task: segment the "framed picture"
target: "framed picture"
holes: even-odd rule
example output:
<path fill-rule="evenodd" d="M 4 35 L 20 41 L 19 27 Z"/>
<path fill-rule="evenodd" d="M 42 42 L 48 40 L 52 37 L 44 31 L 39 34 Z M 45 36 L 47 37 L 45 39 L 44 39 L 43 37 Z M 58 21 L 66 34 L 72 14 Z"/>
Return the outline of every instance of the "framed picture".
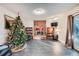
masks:
<path fill-rule="evenodd" d="M 12 17 L 7 15 L 4 15 L 5 23 L 5 29 L 10 29 L 10 28 L 14 22 L 15 23 L 16 23 L 15 18 Z"/>

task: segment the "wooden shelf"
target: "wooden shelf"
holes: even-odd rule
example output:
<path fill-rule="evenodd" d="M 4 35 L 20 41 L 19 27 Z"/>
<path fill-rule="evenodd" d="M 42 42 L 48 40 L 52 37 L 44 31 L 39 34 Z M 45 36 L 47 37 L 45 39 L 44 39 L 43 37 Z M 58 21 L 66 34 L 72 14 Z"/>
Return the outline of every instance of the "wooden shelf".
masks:
<path fill-rule="evenodd" d="M 33 36 L 33 28 L 31 27 L 26 27 L 25 31 L 26 29 L 26 34 L 29 35 Z"/>

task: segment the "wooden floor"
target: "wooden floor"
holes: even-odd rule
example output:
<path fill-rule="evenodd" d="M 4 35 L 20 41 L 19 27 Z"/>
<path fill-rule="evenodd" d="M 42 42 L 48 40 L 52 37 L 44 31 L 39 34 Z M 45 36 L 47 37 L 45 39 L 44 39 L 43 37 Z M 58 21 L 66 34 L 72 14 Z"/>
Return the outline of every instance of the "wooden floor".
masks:
<path fill-rule="evenodd" d="M 23 50 L 19 52 L 15 53 L 13 53 L 13 56 L 79 56 L 79 53 L 76 51 L 72 49 L 65 48 L 61 43 L 62 42 L 57 41 L 43 40 L 31 40 L 31 41 L 27 43 L 27 47 Z"/>

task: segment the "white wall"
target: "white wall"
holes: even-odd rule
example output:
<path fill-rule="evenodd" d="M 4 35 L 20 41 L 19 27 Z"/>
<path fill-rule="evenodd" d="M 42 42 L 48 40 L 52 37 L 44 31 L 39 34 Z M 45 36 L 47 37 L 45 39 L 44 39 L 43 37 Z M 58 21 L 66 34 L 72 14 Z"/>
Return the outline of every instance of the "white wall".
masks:
<path fill-rule="evenodd" d="M 58 37 L 59 37 L 58 40 L 62 42 L 64 45 L 66 37 L 67 24 L 67 15 L 64 13 L 60 13 L 62 14 L 58 14 L 50 17 L 48 17 L 53 19 L 47 19 L 47 27 L 50 27 L 50 24 L 53 22 L 58 22 L 58 31 L 59 29 L 58 34 L 59 34 Z"/>
<path fill-rule="evenodd" d="M 16 17 L 17 14 L 13 13 L 9 10 L 5 8 L 0 6 L 0 44 L 3 44 L 4 43 L 6 39 L 7 31 L 5 29 L 5 21 L 4 17 L 5 13 L 7 15 L 13 16 L 11 17 Z"/>

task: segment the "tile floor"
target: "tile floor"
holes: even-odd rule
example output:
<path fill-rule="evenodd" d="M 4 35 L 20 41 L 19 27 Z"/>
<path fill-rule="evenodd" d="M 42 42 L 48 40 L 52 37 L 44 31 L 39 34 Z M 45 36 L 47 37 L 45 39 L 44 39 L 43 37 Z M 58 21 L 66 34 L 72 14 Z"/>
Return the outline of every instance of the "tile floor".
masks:
<path fill-rule="evenodd" d="M 15 53 L 13 53 L 13 56 L 79 56 L 79 53 L 72 49 L 65 48 L 59 41 L 55 41 L 43 40 L 32 40 L 27 43 L 27 47 L 23 50 L 19 52 Z"/>

